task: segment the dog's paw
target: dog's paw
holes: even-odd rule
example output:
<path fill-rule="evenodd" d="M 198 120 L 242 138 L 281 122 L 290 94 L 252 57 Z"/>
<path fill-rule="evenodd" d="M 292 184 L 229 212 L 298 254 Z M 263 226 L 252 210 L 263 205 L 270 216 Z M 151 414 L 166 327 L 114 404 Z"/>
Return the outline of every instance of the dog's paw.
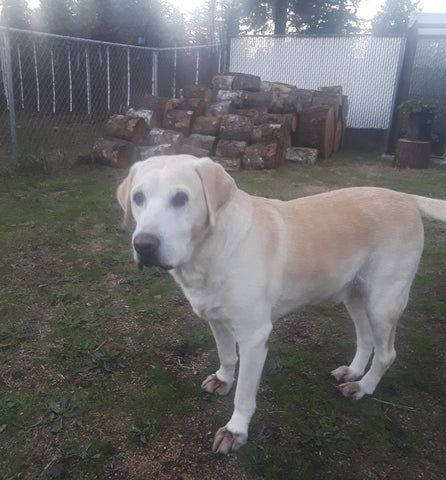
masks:
<path fill-rule="evenodd" d="M 353 371 L 347 366 L 341 366 L 331 372 L 331 375 L 339 382 L 353 382 L 362 376 Z"/>
<path fill-rule="evenodd" d="M 340 385 L 337 387 L 345 397 L 357 400 L 361 399 L 365 394 L 366 393 L 362 391 L 358 382 L 347 382 L 349 383 L 344 383 Z"/>
<path fill-rule="evenodd" d="M 230 432 L 226 426 L 219 429 L 216 434 L 214 440 L 212 448 L 212 452 L 223 454 L 225 455 L 237 450 L 247 443 L 247 435 L 243 433 L 236 433 Z"/>
<path fill-rule="evenodd" d="M 216 374 L 212 374 L 203 381 L 201 385 L 202 390 L 212 394 L 216 394 L 222 396 L 228 394 L 231 389 L 232 385 L 219 379 Z"/>

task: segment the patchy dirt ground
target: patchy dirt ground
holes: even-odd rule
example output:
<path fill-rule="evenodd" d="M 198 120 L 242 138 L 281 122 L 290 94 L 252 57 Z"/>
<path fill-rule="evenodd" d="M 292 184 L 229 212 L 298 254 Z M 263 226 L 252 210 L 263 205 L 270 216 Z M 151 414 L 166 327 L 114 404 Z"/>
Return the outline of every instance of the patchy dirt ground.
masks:
<path fill-rule="evenodd" d="M 120 213 L 113 190 L 124 173 L 94 166 L 83 166 L 49 176 L 39 174 L 0 180 L 0 352 L 0 479 L 85 479 L 247 480 L 295 478 L 316 480 L 345 479 L 439 480 L 446 477 L 445 353 L 446 227 L 441 223 L 426 222 L 426 248 L 408 308 L 400 322 L 397 339 L 398 358 L 372 398 L 350 403 L 340 395 L 328 372 L 351 359 L 354 349 L 354 331 L 342 306 L 326 304 L 304 308 L 282 319 L 274 330 L 258 396 L 258 408 L 251 425 L 249 444 L 236 454 L 223 457 L 210 453 L 214 432 L 228 420 L 232 411 L 233 393 L 222 399 L 201 393 L 200 382 L 218 367 L 213 338 L 206 324 L 197 318 L 169 276 L 156 270 L 136 271 L 131 258 L 128 233 L 119 229 Z M 375 185 L 444 198 L 446 170 L 439 168 L 423 172 L 395 170 L 373 158 L 355 154 L 309 169 L 284 167 L 276 172 L 244 172 L 235 176 L 238 183 L 252 193 L 283 198 L 316 193 L 340 186 Z"/>

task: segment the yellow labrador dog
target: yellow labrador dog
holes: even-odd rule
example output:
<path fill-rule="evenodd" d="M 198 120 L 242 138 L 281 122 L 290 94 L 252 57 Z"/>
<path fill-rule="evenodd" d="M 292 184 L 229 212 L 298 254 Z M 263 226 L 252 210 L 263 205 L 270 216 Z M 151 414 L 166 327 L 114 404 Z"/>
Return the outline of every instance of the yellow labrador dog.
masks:
<path fill-rule="evenodd" d="M 424 239 L 422 215 L 446 221 L 446 202 L 379 188 L 348 188 L 285 202 L 252 196 L 238 189 L 234 181 L 220 166 L 209 159 L 198 159 L 188 155 L 154 157 L 133 165 L 128 175 L 118 188 L 117 197 L 124 211 L 124 222 L 132 215 L 137 223 L 132 239 L 135 260 L 138 266 L 157 266 L 168 270 L 181 287 L 196 314 L 209 322 L 217 344 L 220 368 L 202 382 L 202 388 L 209 393 L 224 395 L 232 388 L 237 360 L 237 343 L 240 358 L 239 373 L 232 418 L 215 435 L 213 450 L 225 454 L 246 444 L 249 424 L 256 407 L 256 393 L 267 352 L 267 341 L 274 321 L 299 306 L 329 299 L 345 303 L 356 329 L 357 349 L 351 365 L 336 368 L 331 374 L 342 384 L 338 387 L 344 395 L 356 399 L 372 394 L 383 375 L 395 359 L 394 339 L 397 321 L 407 304 L 410 289 L 422 253 Z M 370 370 L 365 371 L 373 352 Z"/>

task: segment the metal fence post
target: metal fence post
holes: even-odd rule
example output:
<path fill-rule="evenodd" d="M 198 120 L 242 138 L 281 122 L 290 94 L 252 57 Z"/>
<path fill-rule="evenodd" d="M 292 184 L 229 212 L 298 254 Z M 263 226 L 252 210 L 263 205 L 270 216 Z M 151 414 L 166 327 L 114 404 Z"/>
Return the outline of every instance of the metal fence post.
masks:
<path fill-rule="evenodd" d="M 158 56 L 159 52 L 157 51 L 153 51 L 152 58 L 152 95 L 158 95 Z"/>
<path fill-rule="evenodd" d="M 4 30 L 3 36 L 4 36 L 5 59 L 6 67 L 6 77 L 8 101 L 10 130 L 11 136 L 11 141 L 12 155 L 14 166 L 18 166 L 18 152 L 17 147 L 16 124 L 15 109 L 13 85 L 12 67 L 11 56 L 10 37 L 10 33 L 8 30 Z"/>
<path fill-rule="evenodd" d="M 86 74 L 87 102 L 87 106 L 88 114 L 90 117 L 92 113 L 91 106 L 91 79 L 90 60 L 90 56 L 89 47 L 88 44 L 85 48 L 85 54 L 86 70 Z"/>
<path fill-rule="evenodd" d="M 177 51 L 175 48 L 174 53 L 173 72 L 173 78 L 172 83 L 173 81 L 173 86 L 172 88 L 173 92 L 172 96 L 174 100 L 176 97 L 176 84 L 177 66 Z"/>
<path fill-rule="evenodd" d="M 200 51 L 198 48 L 196 51 L 196 64 L 195 81 L 195 85 L 198 85 L 199 81 L 199 77 L 200 61 Z"/>

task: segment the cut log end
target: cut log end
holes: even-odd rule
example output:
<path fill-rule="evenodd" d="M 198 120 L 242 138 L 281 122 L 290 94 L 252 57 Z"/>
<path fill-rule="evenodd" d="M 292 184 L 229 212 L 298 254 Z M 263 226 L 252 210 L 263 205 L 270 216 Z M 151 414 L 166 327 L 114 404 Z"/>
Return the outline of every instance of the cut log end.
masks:
<path fill-rule="evenodd" d="M 431 141 L 413 141 L 405 139 L 399 139 L 397 143 L 394 162 L 394 166 L 398 168 L 404 168 L 425 169 L 429 167 L 431 151 Z"/>

